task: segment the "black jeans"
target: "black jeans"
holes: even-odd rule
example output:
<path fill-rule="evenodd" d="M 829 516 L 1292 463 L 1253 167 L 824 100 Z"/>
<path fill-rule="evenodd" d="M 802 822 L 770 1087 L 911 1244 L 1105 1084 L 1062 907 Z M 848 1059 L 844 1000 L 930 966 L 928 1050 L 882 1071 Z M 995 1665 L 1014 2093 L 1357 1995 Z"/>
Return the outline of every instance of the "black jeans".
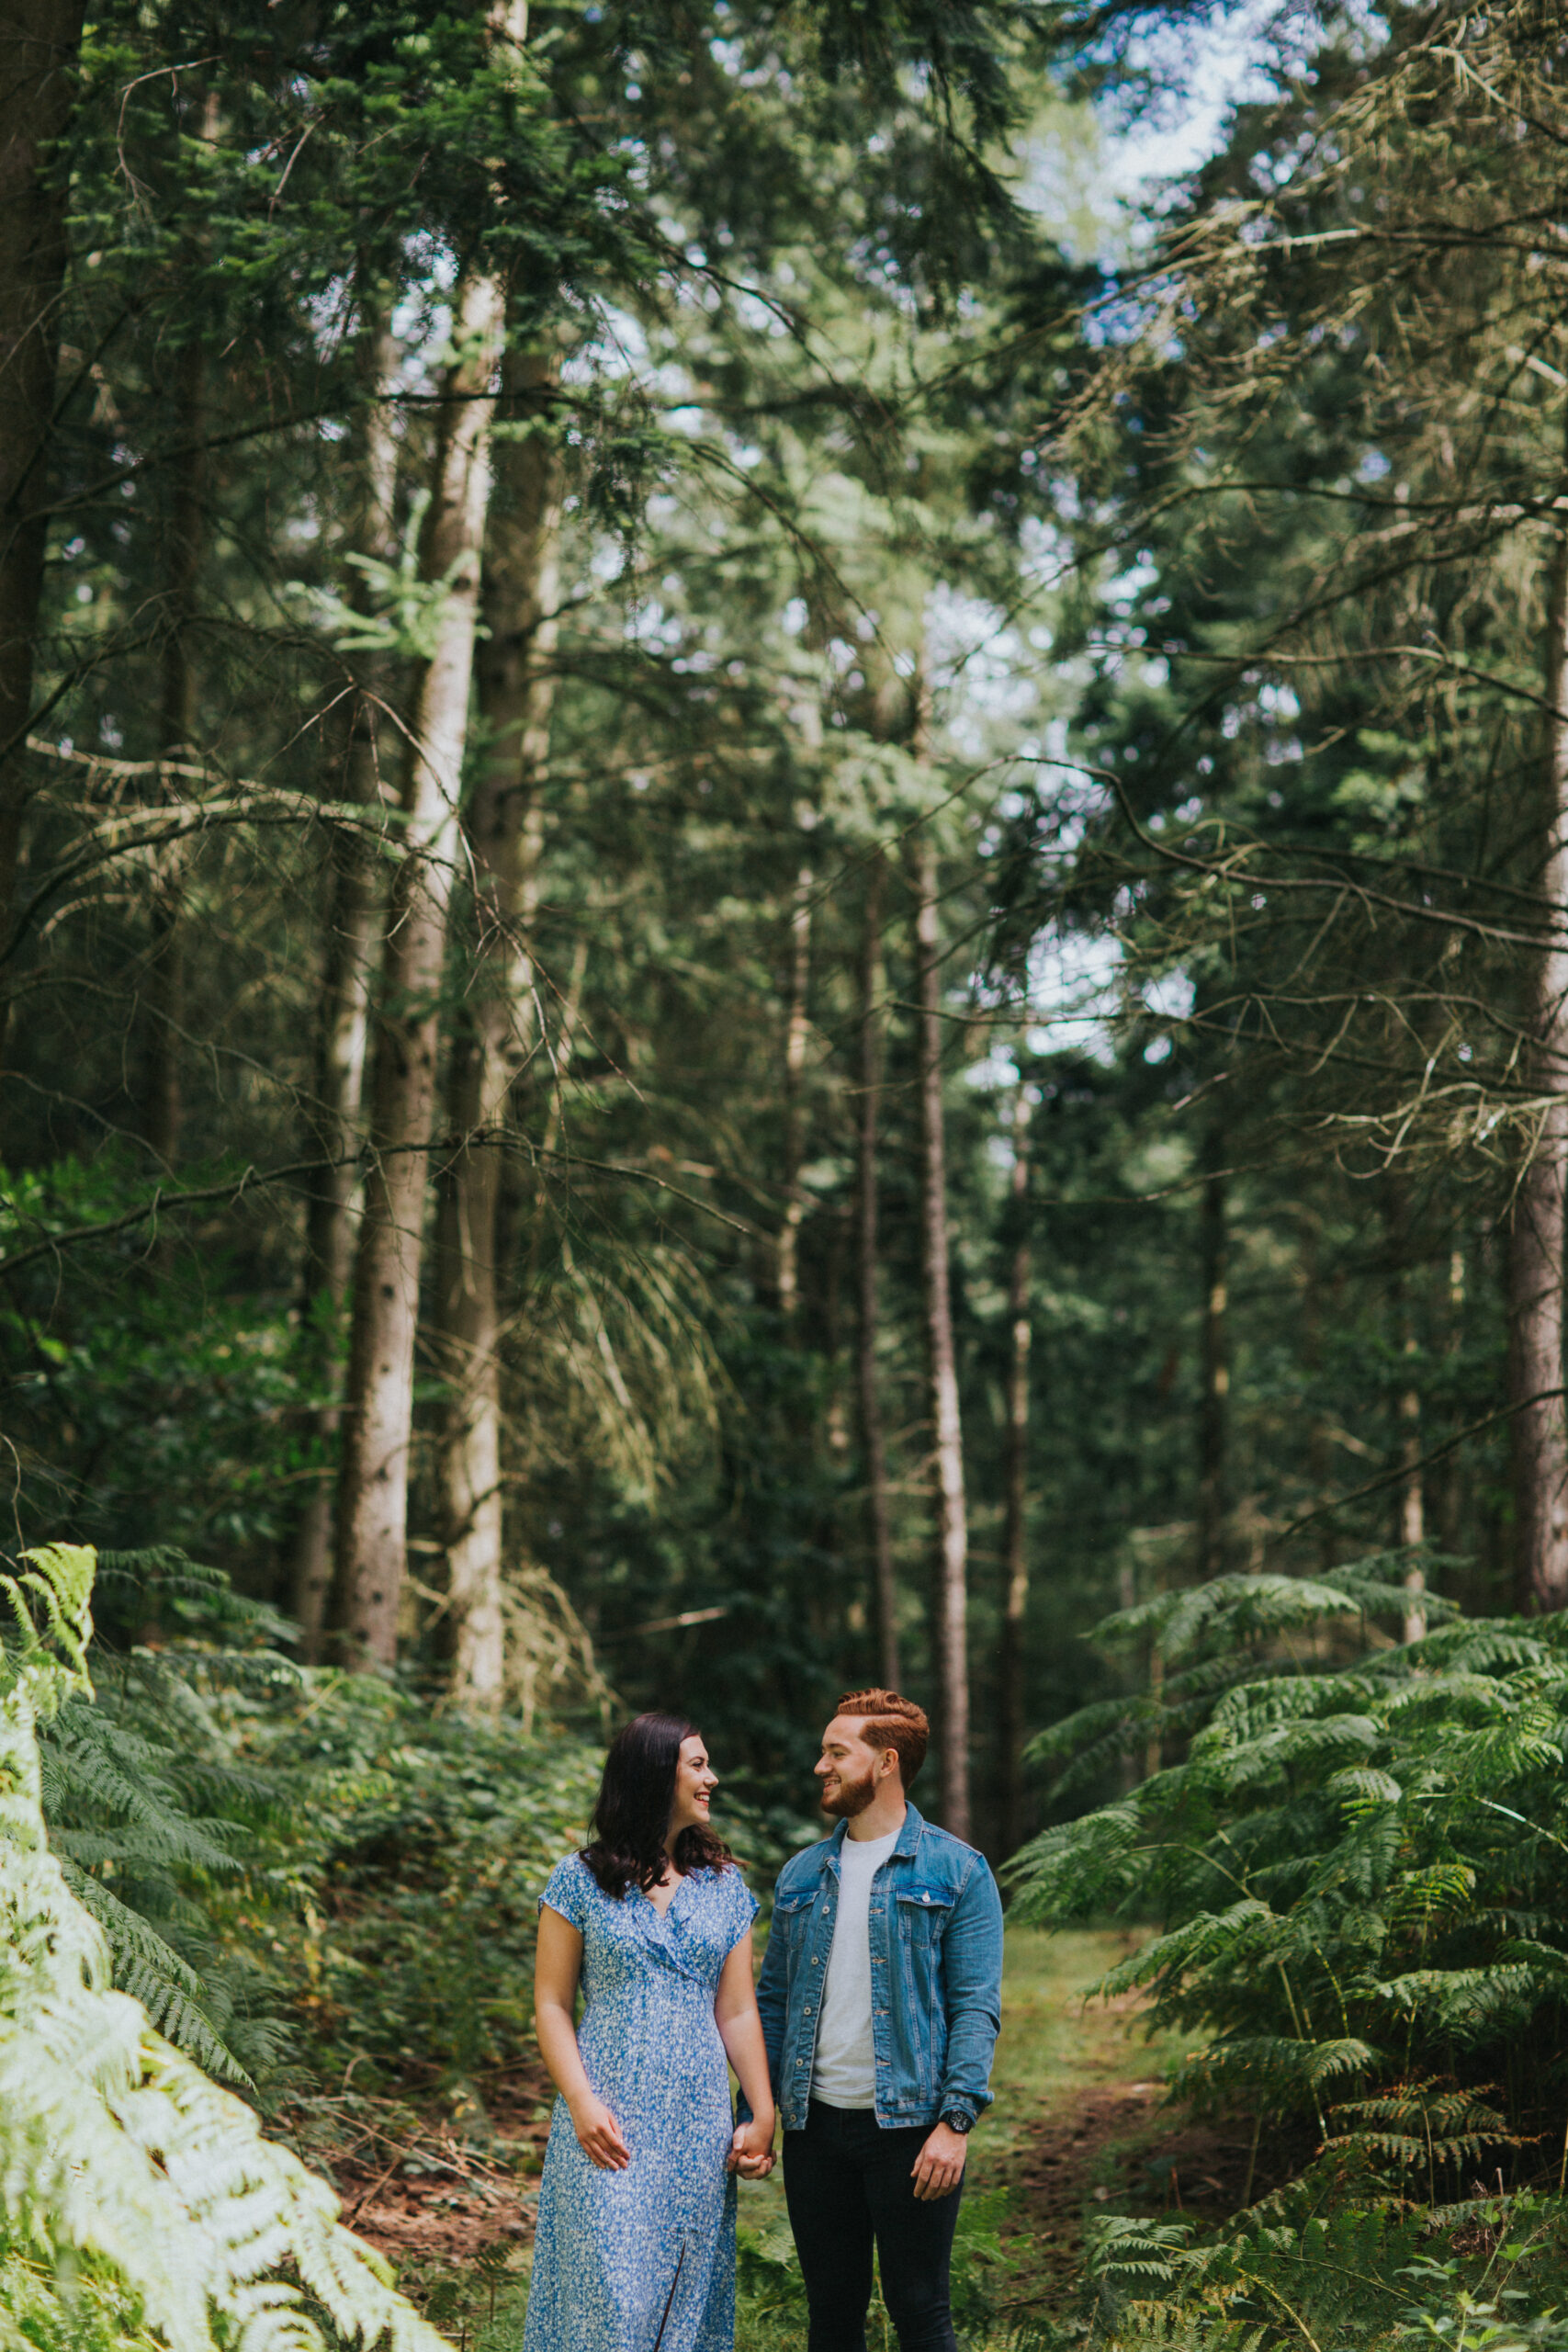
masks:
<path fill-rule="evenodd" d="M 864 2352 L 866 2317 L 872 2288 L 874 2239 L 878 2256 L 883 2297 L 904 2352 L 956 2352 L 948 2293 L 951 2250 L 963 2187 L 935 2201 L 916 2201 L 911 2170 L 931 2127 L 882 2129 L 871 2110 L 839 2110 L 812 2100 L 806 2129 L 784 2134 L 784 2170 L 788 2211 L 808 2297 L 810 2352 Z"/>

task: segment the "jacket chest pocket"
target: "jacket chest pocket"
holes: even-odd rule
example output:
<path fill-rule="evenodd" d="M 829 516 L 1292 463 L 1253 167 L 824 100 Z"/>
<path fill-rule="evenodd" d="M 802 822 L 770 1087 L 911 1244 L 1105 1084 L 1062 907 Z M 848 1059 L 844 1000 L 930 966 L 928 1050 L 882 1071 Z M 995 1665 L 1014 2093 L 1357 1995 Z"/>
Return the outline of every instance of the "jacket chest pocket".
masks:
<path fill-rule="evenodd" d="M 919 1885 L 898 1891 L 896 1901 L 900 1939 L 917 1951 L 931 1950 L 940 1945 L 952 1915 L 954 1900 L 952 1888 Z"/>
<path fill-rule="evenodd" d="M 808 1932 L 817 1899 L 815 1889 L 803 1894 L 775 1898 L 769 1936 L 779 1936 L 784 1941 L 786 1949 L 798 1950 Z"/>

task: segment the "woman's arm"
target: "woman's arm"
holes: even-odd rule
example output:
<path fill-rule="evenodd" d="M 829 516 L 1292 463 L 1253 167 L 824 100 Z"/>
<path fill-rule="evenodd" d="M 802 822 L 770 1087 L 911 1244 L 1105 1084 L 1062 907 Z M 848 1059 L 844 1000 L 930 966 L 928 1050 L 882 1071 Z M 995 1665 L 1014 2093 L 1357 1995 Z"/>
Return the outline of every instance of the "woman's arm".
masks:
<path fill-rule="evenodd" d="M 573 2008 L 581 1971 L 583 1945 L 581 1931 L 547 1904 L 540 1911 L 536 1969 L 535 2018 L 540 2050 L 551 2077 L 567 2104 L 581 2144 L 597 2168 L 620 2170 L 630 2162 L 630 2152 L 608 2107 L 594 2094 L 582 2064 L 573 2020 Z"/>
<path fill-rule="evenodd" d="M 751 2177 L 763 2177 L 772 2168 L 775 2118 L 767 2056 L 754 1984 L 751 1933 L 749 1928 L 728 1955 L 721 1973 L 715 2004 L 716 2021 L 728 2055 L 752 2114 L 736 2128 L 729 2166 Z"/>

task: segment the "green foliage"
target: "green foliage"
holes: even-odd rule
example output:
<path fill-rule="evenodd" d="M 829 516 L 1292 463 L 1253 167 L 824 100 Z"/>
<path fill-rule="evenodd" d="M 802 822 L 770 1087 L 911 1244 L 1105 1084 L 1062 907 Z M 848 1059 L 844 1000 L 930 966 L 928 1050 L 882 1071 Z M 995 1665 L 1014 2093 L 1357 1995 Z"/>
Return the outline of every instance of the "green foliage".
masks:
<path fill-rule="evenodd" d="M 359 576 L 363 590 L 359 605 L 321 586 L 305 589 L 306 602 L 322 630 L 343 651 L 378 651 L 427 662 L 434 654 L 456 574 L 471 559 L 465 549 L 439 581 L 425 580 L 421 573 L 420 537 L 430 493 L 422 491 L 412 498 L 398 559 L 390 562 L 352 550 L 344 560 Z"/>
<path fill-rule="evenodd" d="M 1260 2347 L 1349 2346 L 1397 2352 L 1440 2344 L 1465 2352 L 1563 2344 L 1568 2306 L 1568 2210 L 1559 2197 L 1481 2198 L 1433 2211 L 1380 2196 L 1338 2166 L 1322 2166 L 1221 2230 L 1201 2235 L 1188 2222 L 1110 2219 L 1095 2230 L 1089 2256 L 1093 2336 L 1133 2352 L 1179 2346 L 1209 2352 L 1260 2352 Z"/>
<path fill-rule="evenodd" d="M 0 1249 L 9 1266 L 0 1313 L 0 1376 L 6 1383 L 8 1431 L 20 1454 L 39 1538 L 68 1526 L 100 1540 L 107 1559 L 180 1540 L 234 1560 L 273 1535 L 280 1523 L 278 1474 L 291 1449 L 287 1411 L 300 1402 L 299 1352 L 281 1299 L 248 1290 L 224 1250 L 173 1260 L 151 1280 L 146 1253 L 168 1225 L 158 1204 L 168 1184 L 136 1170 L 129 1154 L 111 1146 L 87 1158 L 52 1157 L 44 1167 L 0 1171 Z M 70 1235 L 102 1230 L 96 1279 L 82 1289 L 70 1279 Z M 229 1170 L 209 1166 L 200 1173 L 221 1187 Z"/>
<path fill-rule="evenodd" d="M 322 2343 L 305 2297 L 321 2306 L 338 2330 L 373 2343 L 386 2335 L 396 2352 L 434 2352 L 440 2340 L 390 2286 L 388 2267 L 337 2224 L 335 2199 L 291 2154 L 263 2138 L 254 2114 L 160 2036 L 133 1998 L 111 1989 L 108 1950 L 100 1927 L 72 1894 L 49 1848 L 41 1804 L 37 1726 L 86 1691 L 93 1555 L 85 1547 L 57 1546 L 31 1554 L 4 1589 L 14 1626 L 0 1656 L 0 2156 L 6 2180 L 7 2228 L 29 2261 L 6 2257 L 0 2277 L 17 2295 L 9 2315 L 19 2340 L 73 2339 L 75 2279 L 85 2258 L 96 2279 L 81 2336 L 102 2339 L 110 2312 L 117 2334 L 151 2329 L 175 2352 L 209 2352 L 215 2330 L 244 2352 L 311 2352 Z"/>
<path fill-rule="evenodd" d="M 147 2324 L 140 2298 L 108 2263 L 89 2253 L 48 2258 L 30 2246 L 17 2243 L 8 2232 L 0 2237 L 0 2325 L 13 2352 L 30 2346 L 34 2352 L 161 2352 L 160 2339 Z"/>
<path fill-rule="evenodd" d="M 549 1732 L 524 1739 L 514 1721 L 491 1724 L 434 1710 L 427 1702 L 371 1678 L 317 1673 L 233 1719 L 239 1757 L 301 1792 L 288 1856 L 304 1898 L 296 1924 L 294 2006 L 309 2034 L 313 2065 L 337 2078 L 354 2058 L 361 2088 L 382 2077 L 461 2075 L 516 2060 L 529 2051 L 536 1896 L 556 1860 L 584 1838 L 601 1755 L 588 1742 Z"/>
<path fill-rule="evenodd" d="M 288 1627 L 270 1609 L 233 1594 L 227 1577 L 167 1546 L 99 1556 L 95 1591 L 109 1631 L 154 1637 L 122 1646 L 96 1639 L 90 1656 L 93 1690 L 69 1695 L 39 1732 L 40 1792 L 51 1845 L 68 1885 L 107 1935 L 118 1986 L 141 2002 L 157 2029 L 205 2068 L 253 2088 L 274 2074 L 289 2040 L 281 1979 L 262 1955 L 269 1938 L 230 1931 L 236 1917 L 277 1910 L 286 1895 L 299 1792 L 282 1773 L 241 1763 L 224 1717 L 236 1690 L 262 1699 L 300 1687 L 299 1670 L 266 1643 Z"/>
<path fill-rule="evenodd" d="M 1101 1916 L 1161 1921 L 1161 1931 L 1101 1984 L 1104 1993 L 1148 1992 L 1151 2022 L 1205 2036 L 1178 2078 L 1183 2095 L 1314 2120 L 1327 2138 L 1356 2137 L 1397 2170 L 1417 2168 L 1424 2189 L 1520 2143 L 1560 2101 L 1562 2019 L 1568 1983 L 1568 1917 L 1562 1868 L 1568 1826 L 1562 1763 L 1568 1734 L 1568 1631 L 1560 1620 L 1450 1622 L 1415 1643 L 1360 1647 L 1366 1623 L 1404 1605 L 1397 1562 L 1381 1559 L 1308 1583 L 1269 1577 L 1227 1579 L 1198 1595 L 1174 1594 L 1105 1628 L 1111 1639 L 1148 1631 L 1170 1662 L 1160 1692 L 1087 1709 L 1035 1743 L 1041 1755 L 1105 1754 L 1134 1745 L 1186 1752 L 1125 1796 L 1041 1835 L 1014 1865 L 1018 1915 L 1051 1926 Z"/>
<path fill-rule="evenodd" d="M 92 1649 L 93 1691 L 71 1694 L 40 1734 L 41 1786 L 51 1846 L 68 1883 L 107 1937 L 118 1985 L 141 2001 L 160 2030 L 199 2064 L 274 2100 L 322 2068 L 336 2081 L 353 2064 L 361 2089 L 380 2079 L 462 2077 L 529 2052 L 536 1897 L 556 1860 L 584 1836 L 600 1757 L 589 1742 L 444 1713 L 418 1692 L 367 1678 L 301 1669 L 270 1645 L 287 1624 L 175 1549 L 107 1555 L 100 1567 L 110 1628 L 149 1639 Z M 760 1860 L 782 1850 L 766 1826 L 742 1819 L 738 1843 Z"/>

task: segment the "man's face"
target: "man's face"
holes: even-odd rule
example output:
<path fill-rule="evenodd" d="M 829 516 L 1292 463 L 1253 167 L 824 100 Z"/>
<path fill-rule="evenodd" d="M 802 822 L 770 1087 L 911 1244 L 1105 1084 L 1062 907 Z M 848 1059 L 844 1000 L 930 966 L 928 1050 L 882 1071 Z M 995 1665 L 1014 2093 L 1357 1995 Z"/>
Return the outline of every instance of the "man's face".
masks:
<path fill-rule="evenodd" d="M 822 1811 L 833 1818 L 850 1819 L 863 1812 L 873 1801 L 879 1784 L 879 1752 L 872 1748 L 862 1736 L 863 1726 L 857 1718 L 836 1717 L 824 1733 L 820 1758 L 815 1770 L 821 1787 L 820 1801 Z"/>

